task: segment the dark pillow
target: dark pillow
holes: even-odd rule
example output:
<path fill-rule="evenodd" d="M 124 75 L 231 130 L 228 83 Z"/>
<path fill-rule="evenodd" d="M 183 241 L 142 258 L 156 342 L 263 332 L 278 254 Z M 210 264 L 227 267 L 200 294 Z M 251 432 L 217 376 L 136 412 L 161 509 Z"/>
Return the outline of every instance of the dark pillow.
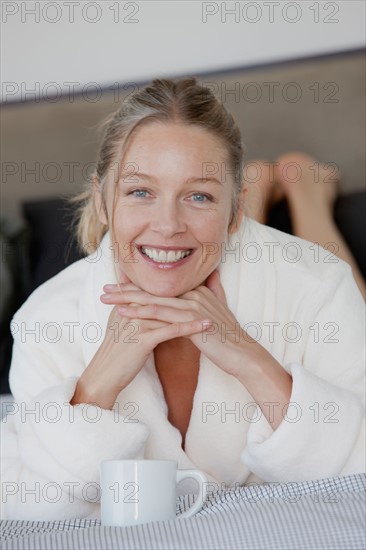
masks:
<path fill-rule="evenodd" d="M 73 211 L 66 199 L 62 198 L 55 198 L 35 201 L 28 201 L 23 204 L 23 215 L 30 229 L 30 248 L 29 252 L 31 275 L 31 291 L 72 263 L 79 259 L 83 256 L 77 247 L 76 241 L 71 231 L 71 224 Z"/>

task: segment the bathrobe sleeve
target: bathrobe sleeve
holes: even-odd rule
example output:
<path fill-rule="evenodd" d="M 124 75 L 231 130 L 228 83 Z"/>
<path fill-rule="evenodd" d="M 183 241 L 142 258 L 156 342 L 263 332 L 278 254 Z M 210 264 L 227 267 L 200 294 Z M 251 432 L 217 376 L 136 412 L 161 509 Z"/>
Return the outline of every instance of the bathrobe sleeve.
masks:
<path fill-rule="evenodd" d="M 339 266 L 320 282 L 308 297 L 308 303 L 304 303 L 304 309 L 311 312 L 301 328 L 307 339 L 301 361 L 290 363 L 282 366 L 291 374 L 293 383 L 289 406 L 280 425 L 274 432 L 258 406 L 259 421 L 251 423 L 248 431 L 246 445 L 241 456 L 243 462 L 263 481 L 276 481 L 280 482 L 299 481 L 365 472 L 365 304 L 354 280 L 349 265 L 341 261 Z"/>
<path fill-rule="evenodd" d="M 76 341 L 72 345 L 61 338 L 59 342 L 46 341 L 32 334 L 25 338 L 19 330 L 14 336 L 13 354 L 10 375 L 10 387 L 16 402 L 6 405 L 7 415 L 1 423 L 1 508 L 1 519 L 43 520 L 98 517 L 100 492 L 99 467 L 101 460 L 143 458 L 145 442 L 148 436 L 148 426 L 139 422 L 130 422 L 116 410 L 105 410 L 95 405 L 83 404 L 73 406 L 69 403 L 74 393 L 78 377 L 67 375 L 82 370 Z M 20 326 L 23 317 L 14 316 L 13 325 Z M 34 315 L 27 323 L 34 328 Z"/>

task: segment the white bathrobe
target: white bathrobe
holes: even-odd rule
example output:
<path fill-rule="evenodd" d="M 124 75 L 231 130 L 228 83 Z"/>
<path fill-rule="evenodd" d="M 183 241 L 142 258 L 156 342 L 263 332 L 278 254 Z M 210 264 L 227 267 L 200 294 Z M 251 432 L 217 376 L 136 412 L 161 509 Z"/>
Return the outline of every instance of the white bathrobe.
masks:
<path fill-rule="evenodd" d="M 365 306 L 348 265 L 318 246 L 246 218 L 230 244 L 223 244 L 219 270 L 229 307 L 242 328 L 259 341 L 292 376 L 291 407 L 275 432 L 243 384 L 223 371 L 201 353 L 199 377 L 184 449 L 181 445 L 181 434 L 167 419 L 167 407 L 152 353 L 140 373 L 119 395 L 112 411 L 89 405 L 69 406 L 77 381 L 101 344 L 112 307 L 100 302 L 103 284 L 116 282 L 109 236 L 105 236 L 96 253 L 73 264 L 39 287 L 20 308 L 13 319 L 14 346 L 9 385 L 16 400 L 2 424 L 2 518 L 38 520 L 99 516 L 99 466 L 102 459 L 174 459 L 181 469 L 197 468 L 204 471 L 213 485 L 220 489 L 251 482 L 294 482 L 365 471 L 364 372 Z M 185 485 L 180 492 L 192 492 L 193 486 Z"/>

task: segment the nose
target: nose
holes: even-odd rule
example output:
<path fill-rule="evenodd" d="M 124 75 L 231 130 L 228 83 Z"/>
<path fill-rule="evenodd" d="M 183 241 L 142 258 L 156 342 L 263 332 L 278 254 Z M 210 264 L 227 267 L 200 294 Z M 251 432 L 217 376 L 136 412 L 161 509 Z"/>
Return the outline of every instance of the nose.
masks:
<path fill-rule="evenodd" d="M 183 218 L 183 214 L 179 206 L 175 201 L 166 200 L 161 202 L 157 207 L 150 227 L 155 231 L 159 232 L 164 238 L 169 238 L 178 233 L 181 233 L 186 231 L 187 226 Z"/>

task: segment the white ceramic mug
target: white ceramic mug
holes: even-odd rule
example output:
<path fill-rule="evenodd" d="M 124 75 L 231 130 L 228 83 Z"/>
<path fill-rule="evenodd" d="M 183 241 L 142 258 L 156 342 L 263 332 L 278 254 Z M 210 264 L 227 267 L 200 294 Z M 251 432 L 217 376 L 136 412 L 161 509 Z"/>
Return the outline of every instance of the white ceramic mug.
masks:
<path fill-rule="evenodd" d="M 101 462 L 100 470 L 101 484 L 101 522 L 103 526 L 125 526 L 136 525 L 147 522 L 174 519 L 176 515 L 176 489 L 177 483 L 186 478 L 193 478 L 199 483 L 199 493 L 193 505 L 186 511 L 178 516 L 179 519 L 192 516 L 202 508 L 206 498 L 208 481 L 205 475 L 199 470 L 177 470 L 177 462 L 169 460 L 106 460 Z"/>

